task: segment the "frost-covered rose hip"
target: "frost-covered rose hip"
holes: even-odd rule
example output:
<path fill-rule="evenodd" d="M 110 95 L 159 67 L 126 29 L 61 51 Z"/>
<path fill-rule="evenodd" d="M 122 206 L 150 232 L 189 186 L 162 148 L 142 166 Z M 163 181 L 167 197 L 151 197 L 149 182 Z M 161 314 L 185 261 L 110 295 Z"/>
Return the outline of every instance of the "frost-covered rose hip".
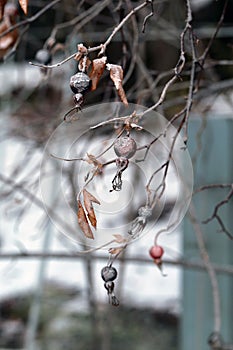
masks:
<path fill-rule="evenodd" d="M 52 57 L 50 53 L 47 49 L 42 49 L 38 50 L 35 56 L 35 60 L 42 64 L 47 65 L 51 63 Z"/>
<path fill-rule="evenodd" d="M 133 157 L 137 149 L 137 145 L 134 139 L 129 136 L 122 136 L 117 139 L 114 144 L 114 150 L 117 156 L 120 157 L 124 157 L 129 159 L 129 158 Z"/>
<path fill-rule="evenodd" d="M 86 73 L 82 72 L 78 72 L 70 78 L 70 87 L 72 91 L 76 94 L 82 94 L 89 90 L 91 85 L 91 81 L 89 77 Z"/>
<path fill-rule="evenodd" d="M 107 282 L 115 280 L 117 276 L 117 271 L 114 267 L 110 266 L 106 266 L 102 268 L 101 272 L 101 276 L 104 281 Z"/>
<path fill-rule="evenodd" d="M 164 253 L 164 249 L 160 246 L 159 245 L 155 245 L 151 247 L 149 251 L 150 256 L 154 259 L 160 259 Z"/>

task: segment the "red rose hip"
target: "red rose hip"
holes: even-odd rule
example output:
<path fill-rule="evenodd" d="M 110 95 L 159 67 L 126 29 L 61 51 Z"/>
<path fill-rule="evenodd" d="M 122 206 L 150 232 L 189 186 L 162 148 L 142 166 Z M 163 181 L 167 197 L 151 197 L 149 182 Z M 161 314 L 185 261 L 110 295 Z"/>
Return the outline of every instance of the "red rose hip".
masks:
<path fill-rule="evenodd" d="M 151 247 L 149 251 L 150 256 L 154 259 L 160 259 L 164 253 L 164 249 L 160 246 L 159 245 L 155 245 Z"/>

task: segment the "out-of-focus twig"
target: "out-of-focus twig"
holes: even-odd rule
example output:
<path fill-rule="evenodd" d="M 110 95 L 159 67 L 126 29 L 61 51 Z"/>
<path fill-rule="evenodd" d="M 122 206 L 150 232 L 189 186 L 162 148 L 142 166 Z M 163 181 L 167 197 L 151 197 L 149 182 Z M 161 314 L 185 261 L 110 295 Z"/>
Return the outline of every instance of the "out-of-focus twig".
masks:
<path fill-rule="evenodd" d="M 212 263 L 211 262 L 205 244 L 202 230 L 200 225 L 197 219 L 196 212 L 193 202 L 192 201 L 190 207 L 189 212 L 190 218 L 193 225 L 194 231 L 196 235 L 197 242 L 199 249 L 201 257 L 206 268 L 206 270 L 209 276 L 211 285 L 212 287 L 213 305 L 214 317 L 213 323 L 214 323 L 213 327 L 213 331 L 217 333 L 220 333 L 221 327 L 221 315 L 220 296 L 219 287 L 217 278 L 215 270 Z"/>
<path fill-rule="evenodd" d="M 215 219 L 217 220 L 220 226 L 221 230 L 221 232 L 225 233 L 230 239 L 233 239 L 233 235 L 227 228 L 218 212 L 221 207 L 229 202 L 233 195 L 233 185 L 226 197 L 215 206 L 213 213 L 210 217 L 204 220 L 203 221 L 204 224 L 206 224 Z"/>
<path fill-rule="evenodd" d="M 52 7 L 61 1 L 62 0 L 54 0 L 45 6 L 39 11 L 34 15 L 24 20 L 13 25 L 5 31 L 1 33 L 0 34 L 0 38 L 11 32 L 17 28 L 27 25 L 35 21 L 47 11 Z"/>

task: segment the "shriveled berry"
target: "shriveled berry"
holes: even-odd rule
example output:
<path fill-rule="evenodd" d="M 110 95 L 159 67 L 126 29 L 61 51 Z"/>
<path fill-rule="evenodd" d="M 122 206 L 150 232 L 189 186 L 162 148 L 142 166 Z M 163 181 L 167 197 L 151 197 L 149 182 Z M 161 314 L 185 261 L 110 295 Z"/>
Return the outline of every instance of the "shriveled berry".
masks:
<path fill-rule="evenodd" d="M 151 247 L 149 251 L 150 256 L 154 259 L 156 259 L 156 260 L 161 258 L 164 253 L 164 249 L 160 246 L 159 245 L 155 245 Z"/>
<path fill-rule="evenodd" d="M 89 89 L 91 85 L 91 81 L 88 75 L 83 72 L 79 72 L 70 77 L 70 87 L 72 91 L 76 94 L 80 93 L 82 94 L 88 90 L 90 90 Z"/>
<path fill-rule="evenodd" d="M 114 287 L 114 282 L 110 281 L 107 282 L 106 283 L 105 281 L 104 286 L 107 290 L 109 294 L 113 293 Z"/>
<path fill-rule="evenodd" d="M 41 49 L 39 50 L 38 50 L 35 56 L 35 60 L 40 63 L 42 64 L 47 65 L 51 63 L 52 57 L 49 51 L 45 49 Z"/>
<path fill-rule="evenodd" d="M 102 268 L 101 272 L 101 276 L 104 281 L 107 282 L 115 280 L 117 276 L 117 271 L 114 267 L 106 266 L 103 268 Z"/>
<path fill-rule="evenodd" d="M 119 301 L 114 294 L 113 296 L 112 294 L 111 301 L 113 306 L 119 306 Z"/>
<path fill-rule="evenodd" d="M 137 145 L 134 139 L 129 136 L 122 136 L 115 141 L 114 146 L 114 150 L 117 156 L 119 157 L 132 158 L 135 153 L 137 149 Z"/>
<path fill-rule="evenodd" d="M 74 101 L 76 106 L 80 107 L 83 103 L 84 99 L 82 94 L 80 93 L 78 93 L 74 95 Z"/>

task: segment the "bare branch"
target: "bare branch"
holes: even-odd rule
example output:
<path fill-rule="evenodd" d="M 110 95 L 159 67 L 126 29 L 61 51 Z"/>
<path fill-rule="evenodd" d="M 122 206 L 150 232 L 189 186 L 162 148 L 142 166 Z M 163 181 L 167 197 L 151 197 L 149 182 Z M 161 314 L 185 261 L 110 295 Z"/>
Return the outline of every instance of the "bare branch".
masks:
<path fill-rule="evenodd" d="M 45 6 L 39 11 L 34 15 L 24 20 L 13 25 L 9 28 L 0 34 L 0 38 L 11 32 L 16 29 L 22 26 L 23 26 L 27 25 L 35 21 L 41 16 L 49 9 L 54 6 L 62 0 L 55 0 Z"/>
<path fill-rule="evenodd" d="M 205 49 L 205 50 L 202 55 L 199 59 L 200 64 L 203 66 L 210 49 L 221 27 L 224 20 L 225 14 L 227 8 L 228 2 L 228 0 L 225 0 L 225 2 L 223 8 L 222 13 L 215 30 L 208 44 Z"/>
<path fill-rule="evenodd" d="M 113 30 L 112 32 L 103 44 L 101 44 L 95 47 L 88 48 L 88 53 L 94 52 L 99 50 L 101 54 L 105 54 L 104 53 L 107 47 L 111 42 L 113 38 L 121 29 L 130 18 L 143 8 L 148 5 L 148 0 L 141 4 L 130 11 L 123 19 Z M 30 62 L 31 65 L 37 66 L 39 67 L 51 69 L 60 66 L 76 56 L 77 52 L 60 62 L 53 65 L 46 65 L 34 63 Z M 57 0 L 55 1 L 59 1 L 61 0 Z"/>
<path fill-rule="evenodd" d="M 21 259 L 25 260 L 36 259 L 50 259 L 48 260 L 57 259 L 69 259 L 74 260 L 81 259 L 85 259 L 88 257 L 83 253 L 93 252 L 98 249 L 95 248 L 93 249 L 76 252 L 70 252 L 66 253 L 57 251 L 58 252 L 33 252 L 33 253 L 25 251 L 20 253 L 12 252 L 2 252 L 0 255 L 0 260 L 11 259 L 15 259 L 19 260 Z M 166 265 L 177 267 L 181 267 L 186 269 L 201 270 L 201 271 L 206 269 L 205 265 L 200 262 L 192 262 L 181 258 L 174 260 L 164 258 L 162 262 Z M 123 260 L 128 263 L 137 264 L 147 264 L 151 265 L 152 263 L 151 259 L 147 258 L 142 258 L 139 254 L 131 257 L 124 257 Z M 232 266 L 213 264 L 215 271 L 220 274 L 233 275 L 233 270 Z M 92 255 L 92 259 L 95 260 L 106 261 L 106 255 L 99 254 L 97 255 Z M 123 259 L 119 256 L 118 260 L 120 261 Z M 114 243 L 113 241 L 108 244 Z M 102 247 L 98 247 L 99 250 Z"/>
<path fill-rule="evenodd" d="M 148 0 L 148 4 L 149 2 L 151 6 L 151 11 L 144 19 L 142 27 L 142 33 L 145 33 L 145 29 L 147 22 L 151 16 L 152 17 L 154 15 L 153 0 Z"/>
<path fill-rule="evenodd" d="M 212 263 L 211 263 L 205 244 L 202 231 L 199 223 L 197 219 L 194 205 L 191 203 L 189 212 L 190 216 L 195 232 L 197 240 L 198 245 L 202 259 L 208 273 L 210 280 L 212 288 L 213 301 L 214 315 L 214 332 L 220 333 L 221 327 L 221 315 L 220 296 L 219 287 L 217 278 L 215 270 Z"/>
<path fill-rule="evenodd" d="M 221 231 L 225 233 L 230 239 L 233 239 L 233 234 L 228 231 L 230 230 L 228 230 L 223 222 L 223 221 L 218 213 L 218 212 L 221 207 L 229 202 L 233 195 L 233 187 L 232 185 L 231 189 L 226 197 L 215 206 L 213 213 L 209 218 L 203 221 L 204 224 L 206 224 L 215 219 L 217 220 L 221 228 Z"/>

